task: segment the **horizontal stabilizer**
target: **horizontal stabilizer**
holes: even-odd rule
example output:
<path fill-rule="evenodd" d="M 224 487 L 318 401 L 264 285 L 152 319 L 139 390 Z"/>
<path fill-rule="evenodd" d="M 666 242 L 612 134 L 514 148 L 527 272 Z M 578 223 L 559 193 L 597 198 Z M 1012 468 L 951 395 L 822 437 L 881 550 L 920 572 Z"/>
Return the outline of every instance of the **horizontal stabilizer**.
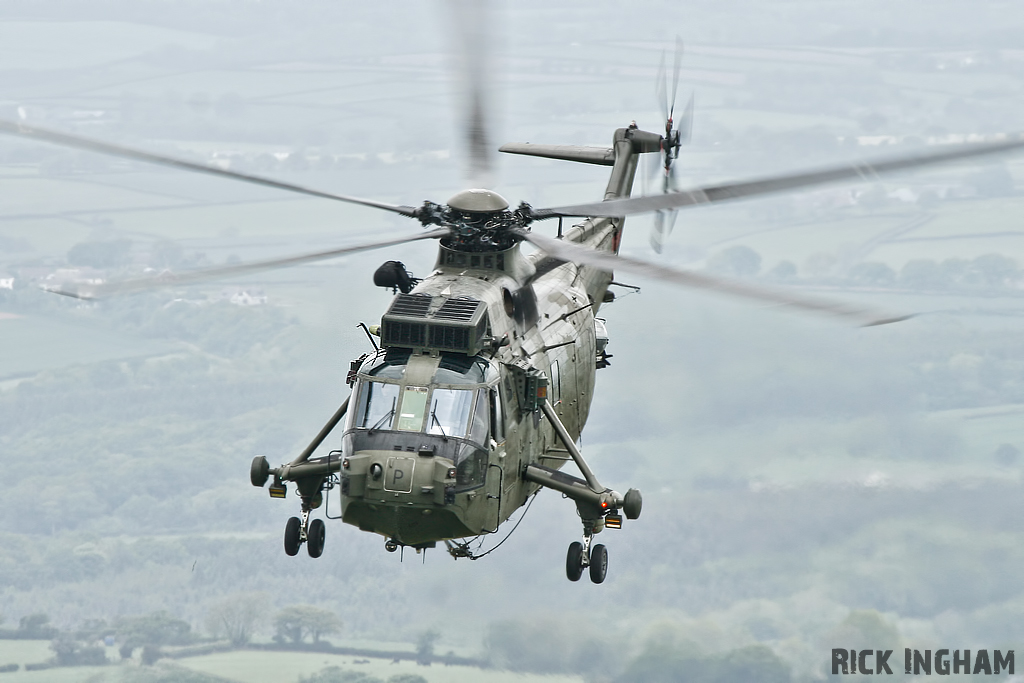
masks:
<path fill-rule="evenodd" d="M 524 143 L 508 143 L 499 148 L 500 152 L 533 156 L 586 163 L 609 166 L 614 166 L 614 149 L 606 147 L 595 147 L 571 145 L 551 145 Z"/>

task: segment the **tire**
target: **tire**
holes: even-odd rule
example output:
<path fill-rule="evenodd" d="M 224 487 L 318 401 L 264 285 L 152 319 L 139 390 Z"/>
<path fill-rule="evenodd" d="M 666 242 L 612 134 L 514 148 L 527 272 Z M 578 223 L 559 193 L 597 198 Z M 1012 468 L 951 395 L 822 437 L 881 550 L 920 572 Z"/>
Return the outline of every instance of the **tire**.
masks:
<path fill-rule="evenodd" d="M 590 557 L 590 562 L 589 569 L 591 581 L 596 584 L 603 583 L 607 575 L 608 555 L 606 547 L 602 544 L 597 544 L 592 547 Z"/>
<path fill-rule="evenodd" d="M 575 582 L 579 580 L 583 573 L 583 548 L 582 543 L 577 541 L 570 544 L 567 554 L 566 563 L 566 573 L 569 580 Z"/>
<path fill-rule="evenodd" d="M 301 542 L 300 538 L 301 520 L 297 517 L 290 517 L 286 525 L 284 537 L 284 548 L 287 555 L 294 556 L 298 553 Z"/>
<path fill-rule="evenodd" d="M 323 552 L 325 543 L 325 523 L 320 519 L 314 519 L 310 524 L 307 534 L 307 550 L 310 557 L 317 558 L 321 556 Z"/>

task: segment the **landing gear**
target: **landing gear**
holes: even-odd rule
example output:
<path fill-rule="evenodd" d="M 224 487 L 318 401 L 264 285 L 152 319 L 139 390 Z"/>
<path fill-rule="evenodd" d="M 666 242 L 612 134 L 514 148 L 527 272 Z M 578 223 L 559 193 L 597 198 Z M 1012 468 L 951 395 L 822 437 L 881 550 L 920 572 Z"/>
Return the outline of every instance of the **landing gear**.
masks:
<path fill-rule="evenodd" d="M 389 553 L 393 553 L 397 551 L 400 545 L 393 539 L 388 539 L 385 544 L 385 548 Z"/>
<path fill-rule="evenodd" d="M 286 524 L 284 539 L 284 548 L 287 555 L 292 556 L 297 555 L 300 546 L 302 542 L 301 535 L 301 529 L 302 525 L 301 520 L 297 517 L 291 517 Z"/>
<path fill-rule="evenodd" d="M 607 574 L 608 558 L 608 553 L 606 547 L 602 544 L 596 544 L 591 550 L 589 561 L 589 570 L 591 581 L 596 584 L 602 583 L 605 579 Z"/>
<path fill-rule="evenodd" d="M 284 537 L 284 545 L 285 553 L 290 556 L 297 555 L 302 544 L 306 543 L 309 556 L 316 559 L 321 556 L 324 548 L 326 531 L 324 522 L 320 519 L 309 520 L 310 510 L 303 510 L 300 517 L 292 517 L 287 520 Z"/>
<path fill-rule="evenodd" d="M 606 547 L 602 544 L 591 545 L 593 534 L 587 534 L 582 543 L 578 541 L 571 543 L 567 551 L 566 564 L 566 573 L 569 580 L 575 582 L 581 578 L 585 569 L 589 568 L 590 580 L 596 584 L 603 583 L 607 575 L 608 559 L 608 553 Z"/>
<path fill-rule="evenodd" d="M 579 580 L 582 576 L 584 568 L 583 557 L 584 559 L 583 544 L 578 541 L 571 543 L 568 549 L 566 561 L 566 573 L 569 580 L 575 582 Z"/>
<path fill-rule="evenodd" d="M 310 557 L 317 558 L 321 556 L 323 552 L 325 541 L 325 525 L 322 519 L 314 519 L 309 526 L 307 533 L 307 550 Z"/>

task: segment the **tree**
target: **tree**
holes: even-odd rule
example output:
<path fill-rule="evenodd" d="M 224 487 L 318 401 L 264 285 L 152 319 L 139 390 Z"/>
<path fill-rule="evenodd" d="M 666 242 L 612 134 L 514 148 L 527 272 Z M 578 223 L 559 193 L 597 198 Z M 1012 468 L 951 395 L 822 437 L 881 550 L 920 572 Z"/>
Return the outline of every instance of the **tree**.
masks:
<path fill-rule="evenodd" d="M 890 286 L 894 284 L 896 280 L 896 274 L 894 270 L 885 264 L 876 262 L 862 262 L 851 268 L 849 272 L 849 278 L 854 282 L 861 285 L 870 286 Z"/>
<path fill-rule="evenodd" d="M 206 622 L 207 628 L 214 636 L 228 639 L 233 645 L 240 646 L 248 643 L 265 618 L 268 596 L 264 593 L 238 593 L 214 604 L 209 610 Z"/>
<path fill-rule="evenodd" d="M 275 640 L 289 640 L 294 643 L 302 642 L 308 635 L 314 643 L 318 643 L 321 637 L 328 634 L 338 632 L 342 626 L 342 622 L 333 612 L 310 605 L 295 605 L 281 609 L 274 618 Z"/>
<path fill-rule="evenodd" d="M 113 268 L 127 265 L 130 261 L 130 252 L 132 245 L 132 241 L 127 239 L 89 242 L 80 243 L 73 246 L 68 253 L 67 258 L 69 263 L 73 265 L 88 266 L 96 268 Z"/>
<path fill-rule="evenodd" d="M 770 279 L 782 282 L 790 282 L 796 279 L 798 274 L 796 266 L 791 261 L 783 260 L 774 266 L 767 274 Z"/>
<path fill-rule="evenodd" d="M 887 620 L 877 610 L 852 610 L 848 616 L 835 628 L 830 631 L 823 642 L 832 643 L 842 643 L 842 647 L 853 649 L 864 649 L 872 647 L 879 647 L 896 651 L 902 648 L 901 637 L 897 627 Z"/>
<path fill-rule="evenodd" d="M 900 271 L 899 279 L 901 286 L 909 289 L 924 290 L 935 290 L 944 288 L 949 284 L 945 273 L 933 260 L 916 259 L 907 262 Z"/>
<path fill-rule="evenodd" d="M 630 663 L 618 681 L 644 681 L 648 683 L 737 683 L 756 680 L 760 683 L 789 683 L 791 679 L 790 668 L 769 648 L 760 644 L 736 649 L 719 654 L 706 655 L 701 653 L 693 643 L 685 642 L 679 644 L 660 638 L 650 640 L 642 653 Z"/>
<path fill-rule="evenodd" d="M 115 634 L 121 642 L 119 651 L 122 658 L 128 659 L 136 648 L 145 646 L 178 645 L 186 644 L 194 640 L 190 624 L 182 620 L 175 618 L 165 611 L 159 611 L 149 615 L 119 618 L 114 624 Z"/>
<path fill-rule="evenodd" d="M 363 672 L 357 671 L 344 670 L 336 666 L 331 666 L 324 669 L 307 677 L 302 677 L 299 679 L 300 683 L 385 683 L 382 679 L 371 676 Z"/>
<path fill-rule="evenodd" d="M 433 629 L 429 629 L 420 633 L 417 638 L 417 663 L 423 665 L 429 665 L 433 659 L 435 645 L 440 638 L 440 633 Z"/>
<path fill-rule="evenodd" d="M 62 634 L 51 642 L 50 648 L 54 651 L 58 665 L 66 666 L 103 665 L 108 663 L 104 648 L 97 645 L 82 643 L 69 634 Z"/>
<path fill-rule="evenodd" d="M 734 276 L 751 276 L 757 274 L 761 267 L 761 256 L 754 250 L 745 246 L 734 246 L 725 249 L 714 255 L 708 262 L 708 268 L 716 272 Z"/>
<path fill-rule="evenodd" d="M 1009 257 L 993 253 L 979 256 L 972 261 L 965 276 L 971 283 L 993 288 L 1005 286 L 1019 279 L 1020 273 L 1015 260 Z"/>
<path fill-rule="evenodd" d="M 1012 176 L 1004 165 L 998 165 L 981 170 L 971 176 L 966 180 L 967 184 L 974 186 L 978 195 L 982 197 L 1002 197 L 1014 195 L 1014 181 Z"/>
<path fill-rule="evenodd" d="M 48 615 L 44 613 L 37 613 L 25 616 L 20 619 L 18 629 L 23 637 L 27 637 L 39 639 L 50 639 L 56 637 L 58 629 L 49 624 L 50 619 Z"/>

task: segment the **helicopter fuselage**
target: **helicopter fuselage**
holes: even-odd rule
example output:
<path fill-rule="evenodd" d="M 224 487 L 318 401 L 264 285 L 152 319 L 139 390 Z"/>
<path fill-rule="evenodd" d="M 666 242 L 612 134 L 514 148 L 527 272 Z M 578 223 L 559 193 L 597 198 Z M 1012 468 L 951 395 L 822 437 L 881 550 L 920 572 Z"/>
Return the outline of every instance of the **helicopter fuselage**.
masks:
<path fill-rule="evenodd" d="M 557 470 L 570 458 L 551 426 L 528 402 L 526 374 L 539 372 L 546 380 L 546 399 L 573 440 L 577 440 L 589 415 L 599 355 L 595 316 L 612 277 L 605 272 L 556 260 L 539 252 L 526 257 L 517 244 L 504 251 L 479 253 L 454 250 L 442 242 L 434 271 L 407 294 L 399 294 L 381 323 L 384 348 L 363 361 L 356 374 L 343 439 L 340 499 L 343 521 L 414 547 L 493 531 L 535 492 L 539 485 L 523 478 L 524 469 L 533 463 Z M 619 219 L 586 220 L 566 232 L 563 237 L 600 250 L 612 250 L 621 223 Z M 476 354 L 459 353 L 449 341 L 462 330 L 446 330 L 446 321 L 474 315 L 479 309 L 481 320 L 467 329 L 482 339 Z"/>

